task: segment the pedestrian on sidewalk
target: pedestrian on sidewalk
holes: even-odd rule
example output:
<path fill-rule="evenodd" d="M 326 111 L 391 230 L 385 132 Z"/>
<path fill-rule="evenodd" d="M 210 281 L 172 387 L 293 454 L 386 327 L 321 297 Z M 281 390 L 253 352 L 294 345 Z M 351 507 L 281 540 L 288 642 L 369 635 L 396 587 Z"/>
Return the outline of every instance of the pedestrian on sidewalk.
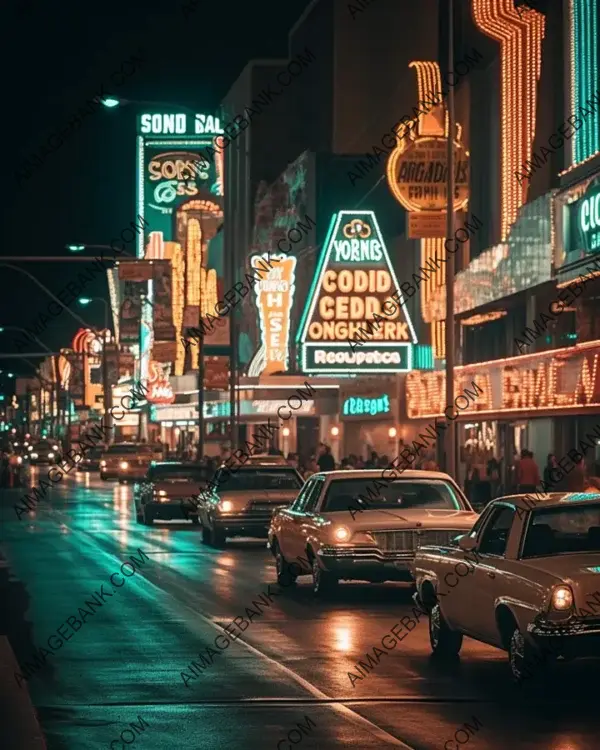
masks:
<path fill-rule="evenodd" d="M 518 493 L 525 494 L 535 492 L 537 487 L 541 484 L 541 479 L 538 467 L 534 459 L 534 453 L 524 448 L 521 452 L 521 458 L 517 466 L 517 477 Z"/>

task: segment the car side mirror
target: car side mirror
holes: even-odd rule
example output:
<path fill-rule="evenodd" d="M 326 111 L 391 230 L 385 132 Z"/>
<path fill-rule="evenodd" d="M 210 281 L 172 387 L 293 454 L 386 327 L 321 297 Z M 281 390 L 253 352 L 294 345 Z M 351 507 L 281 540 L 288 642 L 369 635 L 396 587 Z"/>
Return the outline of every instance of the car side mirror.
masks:
<path fill-rule="evenodd" d="M 467 552 L 474 550 L 477 544 L 476 539 L 468 535 L 464 535 L 458 539 L 458 544 L 459 548 L 464 551 Z"/>

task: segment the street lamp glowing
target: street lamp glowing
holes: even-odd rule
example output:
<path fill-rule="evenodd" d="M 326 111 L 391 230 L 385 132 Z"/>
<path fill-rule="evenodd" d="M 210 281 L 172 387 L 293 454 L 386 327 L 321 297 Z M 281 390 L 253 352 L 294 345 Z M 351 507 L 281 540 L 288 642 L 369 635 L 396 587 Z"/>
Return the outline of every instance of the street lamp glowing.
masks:
<path fill-rule="evenodd" d="M 8 378 L 15 378 L 14 373 L 10 372 L 8 373 L 7 374 Z"/>
<path fill-rule="evenodd" d="M 82 297 L 78 299 L 78 303 L 84 306 L 85 306 L 91 303 L 93 299 L 85 297 Z"/>
<path fill-rule="evenodd" d="M 81 252 L 85 250 L 85 245 L 77 245 L 74 244 L 70 245 L 66 245 L 67 249 L 71 252 Z"/>
<path fill-rule="evenodd" d="M 113 108 L 117 107 L 121 103 L 119 99 L 110 96 L 106 97 L 100 99 L 100 103 L 107 108 Z"/>
<path fill-rule="evenodd" d="M 5 328 L 4 330 L 4 327 L 0 327 L 0 333 L 4 332 Z"/>

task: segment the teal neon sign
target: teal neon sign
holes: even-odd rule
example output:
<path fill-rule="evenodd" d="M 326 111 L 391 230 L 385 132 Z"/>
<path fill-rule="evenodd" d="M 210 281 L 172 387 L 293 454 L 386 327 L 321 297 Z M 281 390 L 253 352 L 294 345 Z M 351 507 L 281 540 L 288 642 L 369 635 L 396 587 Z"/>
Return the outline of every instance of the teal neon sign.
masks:
<path fill-rule="evenodd" d="M 344 401 L 342 411 L 343 415 L 350 416 L 354 416 L 367 415 L 374 416 L 382 414 L 391 414 L 390 397 L 386 394 L 378 398 L 355 397 L 349 397 Z"/>
<path fill-rule="evenodd" d="M 184 113 L 173 114 L 157 113 L 143 113 L 139 119 L 139 132 L 144 135 L 199 135 L 212 134 L 216 135 L 225 133 L 220 123 L 220 118 L 214 115 L 197 113 L 193 115 Z"/>

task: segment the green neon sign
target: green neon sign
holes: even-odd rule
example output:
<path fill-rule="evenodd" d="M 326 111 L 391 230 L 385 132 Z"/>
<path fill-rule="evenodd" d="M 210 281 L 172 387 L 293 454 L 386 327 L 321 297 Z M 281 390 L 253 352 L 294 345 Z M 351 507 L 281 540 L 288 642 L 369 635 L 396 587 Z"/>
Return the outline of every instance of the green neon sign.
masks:
<path fill-rule="evenodd" d="M 390 401 L 389 396 L 386 394 L 378 398 L 355 397 L 349 397 L 344 402 L 342 410 L 343 415 L 352 416 L 368 415 L 373 416 L 391 413 Z"/>
<path fill-rule="evenodd" d="M 209 114 L 194 114 L 180 113 L 176 114 L 156 113 L 145 113 L 140 115 L 138 126 L 139 133 L 143 135 L 203 135 L 207 134 L 218 135 L 224 133 L 219 117 Z"/>

